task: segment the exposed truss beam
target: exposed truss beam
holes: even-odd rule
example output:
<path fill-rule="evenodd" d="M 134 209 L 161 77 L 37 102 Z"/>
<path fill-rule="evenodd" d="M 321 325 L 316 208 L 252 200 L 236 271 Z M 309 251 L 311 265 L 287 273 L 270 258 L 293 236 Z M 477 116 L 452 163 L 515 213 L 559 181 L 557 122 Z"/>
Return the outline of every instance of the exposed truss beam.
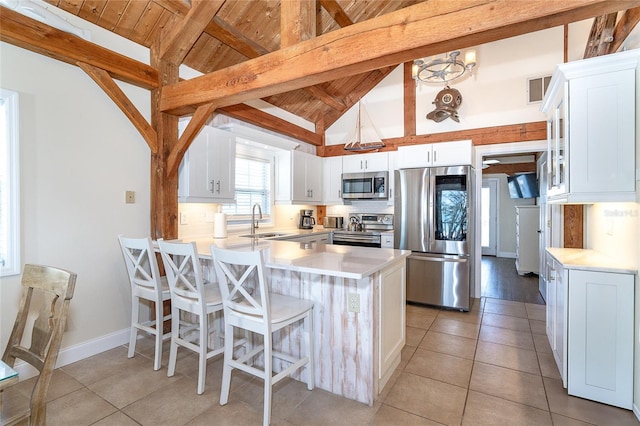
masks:
<path fill-rule="evenodd" d="M 160 44 L 158 53 L 162 59 L 172 63 L 181 64 L 188 53 L 207 26 L 213 17 L 224 3 L 224 0 L 194 0 L 191 8 L 184 18 L 178 24 L 166 27 L 156 42 Z"/>
<path fill-rule="evenodd" d="M 158 148 L 158 142 L 156 132 L 135 106 L 105 70 L 100 69 L 88 64 L 79 62 L 77 65 L 87 73 L 103 90 L 122 111 L 137 129 L 145 140 L 151 151 L 156 154 Z"/>
<path fill-rule="evenodd" d="M 637 5 L 637 1 L 575 0 L 571 2 L 536 0 L 521 2 L 506 0 L 471 0 L 464 2 L 455 2 L 435 0 L 419 4 L 332 32 L 281 50 L 199 77 L 167 86 L 163 90 L 160 106 L 162 111 L 178 114 L 185 108 L 213 102 L 220 103 L 220 107 L 277 94 L 401 63 L 416 57 L 426 56 L 457 48 L 463 48 L 617 11 Z M 440 31 L 424 31 L 425 28 L 438 28 Z"/>
<path fill-rule="evenodd" d="M 0 40 L 43 55 L 74 65 L 81 62 L 106 71 L 114 78 L 147 89 L 153 89 L 159 87 L 158 72 L 155 68 L 112 51 L 73 35 L 27 17 L 10 9 L 0 6 Z"/>
<path fill-rule="evenodd" d="M 584 54 L 584 59 L 606 54 L 609 45 L 613 40 L 613 34 L 616 22 L 617 12 L 599 16 L 594 19 Z"/>

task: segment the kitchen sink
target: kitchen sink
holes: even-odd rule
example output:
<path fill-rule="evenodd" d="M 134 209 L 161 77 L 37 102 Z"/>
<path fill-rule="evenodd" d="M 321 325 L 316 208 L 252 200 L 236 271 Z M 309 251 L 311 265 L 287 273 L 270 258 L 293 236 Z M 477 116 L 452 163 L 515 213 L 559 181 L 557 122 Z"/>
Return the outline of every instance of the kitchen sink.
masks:
<path fill-rule="evenodd" d="M 285 233 L 271 232 L 264 232 L 266 233 L 261 233 L 240 235 L 240 237 L 251 238 L 260 239 L 265 238 L 269 238 L 283 236 L 288 235 L 290 235 Z"/>

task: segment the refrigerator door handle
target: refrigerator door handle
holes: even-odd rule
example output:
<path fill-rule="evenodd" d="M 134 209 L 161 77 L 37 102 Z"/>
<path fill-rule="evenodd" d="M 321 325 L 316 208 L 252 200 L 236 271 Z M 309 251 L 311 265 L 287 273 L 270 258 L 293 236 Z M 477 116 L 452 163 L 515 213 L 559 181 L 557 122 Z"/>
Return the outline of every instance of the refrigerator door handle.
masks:
<path fill-rule="evenodd" d="M 454 256 L 456 255 L 439 257 L 433 256 L 417 256 L 411 255 L 410 258 L 412 259 L 424 261 L 441 262 L 459 262 L 463 263 L 468 261 L 468 257 Z"/>

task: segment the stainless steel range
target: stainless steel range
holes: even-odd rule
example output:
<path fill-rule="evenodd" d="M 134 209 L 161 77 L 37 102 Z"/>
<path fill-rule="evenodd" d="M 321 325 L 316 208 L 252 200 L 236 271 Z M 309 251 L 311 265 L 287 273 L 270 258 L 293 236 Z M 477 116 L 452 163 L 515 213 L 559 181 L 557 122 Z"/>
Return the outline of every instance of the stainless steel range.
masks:
<path fill-rule="evenodd" d="M 386 232 L 388 233 L 393 231 L 393 214 L 381 214 L 358 213 L 350 215 L 347 222 L 347 226 L 354 221 L 361 225 L 361 230 L 349 230 L 349 226 L 346 230 L 337 230 L 333 232 L 333 244 L 369 247 L 376 247 L 380 248 L 382 244 L 382 234 Z"/>

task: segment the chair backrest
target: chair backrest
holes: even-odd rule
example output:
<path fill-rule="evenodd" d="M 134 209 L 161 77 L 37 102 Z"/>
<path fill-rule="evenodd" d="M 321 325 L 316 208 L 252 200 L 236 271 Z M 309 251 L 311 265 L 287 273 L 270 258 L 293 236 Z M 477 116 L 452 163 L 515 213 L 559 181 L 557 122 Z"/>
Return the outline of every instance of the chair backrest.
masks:
<path fill-rule="evenodd" d="M 24 268 L 21 284 L 23 288 L 23 292 L 16 320 L 8 344 L 1 360 L 10 366 L 14 366 L 17 357 L 36 368 L 40 373 L 37 378 L 31 397 L 31 424 L 44 424 L 45 416 L 46 396 L 57 358 L 65 328 L 70 302 L 75 291 L 76 273 L 52 267 L 27 264 Z M 31 333 L 31 341 L 28 347 L 21 344 L 30 313 L 37 312 L 39 316 L 35 319 Z"/>
<path fill-rule="evenodd" d="M 262 252 L 258 250 L 247 252 L 222 249 L 212 246 L 211 252 L 226 315 L 227 309 L 236 313 L 250 315 L 257 318 L 261 317 L 266 323 L 270 322 L 271 317 L 268 288 L 265 278 Z"/>
<path fill-rule="evenodd" d="M 176 296 L 182 298 L 196 300 L 201 303 L 203 302 L 202 297 L 204 293 L 204 280 L 195 242 L 186 243 L 180 242 L 170 242 L 162 240 L 158 240 L 159 247 L 171 293 Z"/>
<path fill-rule="evenodd" d="M 142 238 L 126 238 L 120 234 L 119 240 L 133 293 L 139 290 L 154 292 L 157 300 L 162 300 L 162 284 L 161 277 L 158 265 L 150 237 Z"/>

